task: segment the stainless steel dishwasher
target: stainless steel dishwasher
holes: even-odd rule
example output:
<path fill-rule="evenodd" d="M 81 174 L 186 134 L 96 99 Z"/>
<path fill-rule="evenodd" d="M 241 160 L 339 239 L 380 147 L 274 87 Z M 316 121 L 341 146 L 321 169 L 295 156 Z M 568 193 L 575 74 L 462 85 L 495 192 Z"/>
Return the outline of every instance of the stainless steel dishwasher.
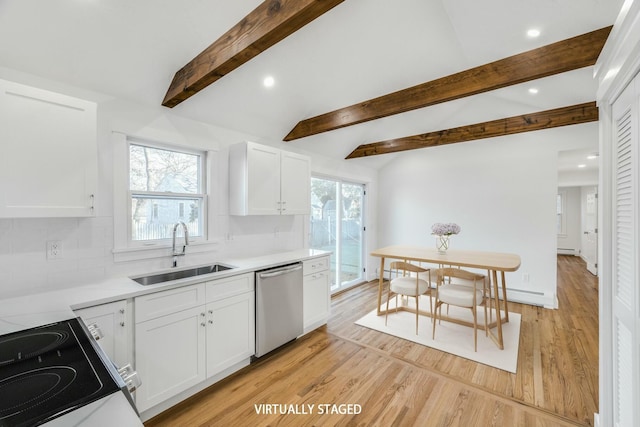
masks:
<path fill-rule="evenodd" d="M 295 339 L 303 333 L 303 286 L 302 263 L 294 263 L 256 272 L 256 352 L 255 357 L 260 357 L 267 353 L 288 342 Z"/>

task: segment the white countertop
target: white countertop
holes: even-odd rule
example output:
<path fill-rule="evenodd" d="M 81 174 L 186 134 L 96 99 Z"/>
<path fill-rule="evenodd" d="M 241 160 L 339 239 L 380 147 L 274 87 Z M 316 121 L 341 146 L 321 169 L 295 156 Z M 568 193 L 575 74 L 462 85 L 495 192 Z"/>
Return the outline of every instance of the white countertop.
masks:
<path fill-rule="evenodd" d="M 0 300 L 0 335 L 75 317 L 73 310 L 135 297 L 146 294 L 209 280 L 227 277 L 272 267 L 291 262 L 302 261 L 328 255 L 331 252 L 309 249 L 303 249 L 294 251 L 279 253 L 244 259 L 222 259 L 214 261 L 236 267 L 230 270 L 216 273 L 145 286 L 141 285 L 127 277 L 113 278 L 83 286 Z M 171 269 L 149 272 L 150 274 L 159 273 L 172 270 Z"/>

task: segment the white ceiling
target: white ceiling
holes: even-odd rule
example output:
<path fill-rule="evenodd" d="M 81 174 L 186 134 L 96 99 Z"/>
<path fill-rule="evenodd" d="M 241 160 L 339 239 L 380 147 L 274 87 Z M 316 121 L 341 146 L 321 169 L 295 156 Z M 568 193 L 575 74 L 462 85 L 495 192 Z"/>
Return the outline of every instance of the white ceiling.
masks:
<path fill-rule="evenodd" d="M 624 0 L 346 0 L 332 10 L 173 109 L 175 114 L 252 134 L 277 144 L 300 120 L 613 24 Z M 260 4 L 261 0 L 0 0 L 0 66 L 153 106 L 159 106 L 175 72 Z M 596 87 L 591 67 L 290 142 L 303 150 L 344 159 L 357 145 L 595 100 Z M 399 154 L 394 154 L 351 161 L 377 167 Z M 263 88 L 262 79 L 269 73 L 277 80 L 272 89 Z M 543 32 L 536 40 L 527 38 L 525 32 L 534 26 Z M 540 92 L 533 96 L 526 91 L 534 85 Z"/>

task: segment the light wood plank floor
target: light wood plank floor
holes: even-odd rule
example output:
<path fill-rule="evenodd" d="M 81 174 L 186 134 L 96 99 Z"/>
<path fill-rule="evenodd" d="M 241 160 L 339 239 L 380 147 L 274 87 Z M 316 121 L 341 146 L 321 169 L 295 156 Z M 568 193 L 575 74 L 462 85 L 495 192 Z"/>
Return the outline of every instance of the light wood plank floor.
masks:
<path fill-rule="evenodd" d="M 509 310 L 522 314 L 517 374 L 509 373 L 355 325 L 354 321 L 375 307 L 377 282 L 369 283 L 334 297 L 332 301 L 332 316 L 327 326 L 311 333 L 147 422 L 146 426 L 497 426 L 593 426 L 593 415 L 598 406 L 598 280 L 586 271 L 584 264 L 578 257 L 558 256 L 558 288 L 559 310 L 552 310 L 512 303 Z M 255 405 L 263 403 L 293 405 L 300 412 L 310 404 L 316 405 L 311 414 L 266 415 L 258 412 Z M 358 404 L 362 411 L 358 414 L 319 414 L 320 404 Z"/>

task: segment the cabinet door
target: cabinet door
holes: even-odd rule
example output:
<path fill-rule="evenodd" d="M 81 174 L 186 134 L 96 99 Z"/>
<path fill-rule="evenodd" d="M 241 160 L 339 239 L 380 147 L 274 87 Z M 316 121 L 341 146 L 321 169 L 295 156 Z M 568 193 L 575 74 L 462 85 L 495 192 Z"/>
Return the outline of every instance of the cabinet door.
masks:
<path fill-rule="evenodd" d="M 137 389 L 136 401 L 139 411 L 143 411 L 205 380 L 205 358 L 206 320 L 204 306 L 200 306 L 168 315 L 141 323 L 136 324 L 135 335 L 136 369 L 143 384 Z"/>
<path fill-rule="evenodd" d="M 329 279 L 328 270 L 316 273 L 305 275 L 303 281 L 303 307 L 304 329 L 305 333 L 321 325 L 326 323 L 330 314 L 330 300 Z"/>
<path fill-rule="evenodd" d="M 247 293 L 224 299 L 207 304 L 207 376 L 209 377 L 216 374 L 233 365 L 246 359 L 255 353 L 255 313 L 254 292 Z"/>
<path fill-rule="evenodd" d="M 0 80 L 0 115 L 2 122 L 0 129 L 0 139 L 3 151 L 0 157 L 0 217 L 80 217 L 93 215 L 93 200 L 97 183 L 97 149 L 96 104 L 91 102 L 11 82 Z"/>
<path fill-rule="evenodd" d="M 280 213 L 280 150 L 257 144 L 247 143 L 247 196 L 248 214 L 253 215 L 271 215 Z"/>
<path fill-rule="evenodd" d="M 132 334 L 132 327 L 128 317 L 127 302 L 124 300 L 77 310 L 74 313 L 82 319 L 84 323 L 88 325 L 94 323 L 99 328 L 103 335 L 97 342 L 102 348 L 111 360 L 118 366 L 122 366 L 132 362 L 132 355 L 130 351 L 130 341 Z"/>
<path fill-rule="evenodd" d="M 310 161 L 309 157 L 288 152 L 283 151 L 281 159 L 281 204 L 282 208 L 281 213 L 290 215 L 297 214 L 310 214 Z"/>

